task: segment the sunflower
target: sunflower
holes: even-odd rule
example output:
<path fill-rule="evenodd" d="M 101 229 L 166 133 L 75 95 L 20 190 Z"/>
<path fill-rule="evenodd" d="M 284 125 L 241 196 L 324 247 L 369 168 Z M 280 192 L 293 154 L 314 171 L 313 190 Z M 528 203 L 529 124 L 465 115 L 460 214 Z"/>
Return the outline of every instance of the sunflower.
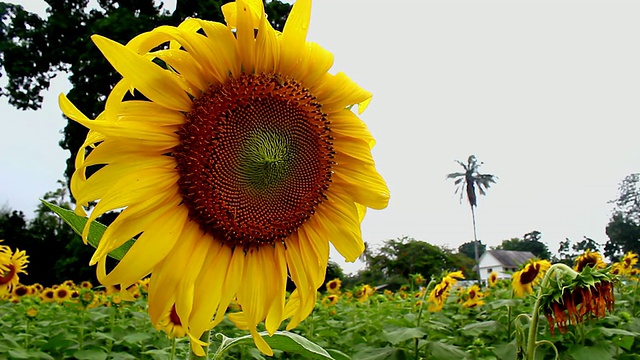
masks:
<path fill-rule="evenodd" d="M 456 271 L 444 275 L 440 283 L 437 284 L 431 292 L 427 300 L 430 304 L 428 310 L 432 312 L 436 312 L 442 310 L 445 302 L 449 295 L 451 288 L 456 284 L 458 279 L 464 279 L 464 276 L 461 271 Z"/>
<path fill-rule="evenodd" d="M 161 330 L 165 332 L 169 338 L 181 338 L 186 336 L 186 330 L 183 325 L 177 313 L 176 309 L 174 305 L 161 319 L 155 326 L 157 330 Z"/>
<path fill-rule="evenodd" d="M 65 115 L 90 129 L 76 162 L 71 187 L 80 215 L 91 201 L 99 201 L 88 217 L 88 224 L 107 211 L 125 208 L 105 232 L 90 263 L 97 264 L 97 276 L 101 284 L 127 287 L 150 273 L 149 315 L 155 325 L 174 305 L 197 355 L 204 355 L 199 336 L 222 321 L 228 304 L 236 296 L 243 310 L 230 319 L 240 328 L 249 330 L 258 348 L 267 355 L 274 353 L 255 329 L 262 321 L 268 333 L 273 334 L 288 317 L 287 330 L 296 327 L 315 307 L 317 290 L 323 283 L 330 250 L 329 241 L 351 263 L 365 250 L 360 227 L 366 208 L 381 209 L 387 207 L 390 191 L 377 171 L 370 152 L 375 142 L 365 125 L 351 109 L 357 104 L 360 114 L 371 100 L 371 93 L 360 88 L 343 73 L 328 74 L 334 56 L 315 43 L 306 42 L 312 1 L 300 0 L 294 4 L 282 33 L 275 31 L 266 17 L 262 2 L 253 0 L 225 4 L 222 9 L 227 25 L 190 17 L 177 27 L 163 26 L 137 36 L 124 45 L 94 34 L 93 42 L 123 77 L 110 92 L 105 109 L 94 121 L 86 117 L 62 94 L 59 103 Z M 106 270 L 106 254 L 140 233 L 133 246 L 109 274 Z M 285 298 L 287 276 L 297 285 L 290 297 Z M 83 236 L 85 242 L 90 228 L 86 225 Z"/>
<path fill-rule="evenodd" d="M 481 299 L 486 295 L 481 292 L 480 286 L 474 284 L 467 289 L 465 293 L 466 299 L 463 303 L 463 307 L 473 307 L 480 306 L 484 305 L 484 301 Z"/>
<path fill-rule="evenodd" d="M 328 293 L 333 294 L 340 294 L 341 280 L 337 278 L 326 283 L 326 288 Z"/>
<path fill-rule="evenodd" d="M 55 290 L 51 288 L 47 287 L 48 288 L 44 288 L 40 295 L 42 302 L 48 303 L 50 302 L 54 302 L 55 300 Z"/>
<path fill-rule="evenodd" d="M 89 281 L 82 281 L 80 284 L 80 288 L 85 289 L 92 289 L 93 287 L 92 283 Z"/>
<path fill-rule="evenodd" d="M 36 317 L 38 314 L 38 308 L 34 306 L 30 306 L 25 312 L 25 314 L 28 318 L 32 319 Z"/>
<path fill-rule="evenodd" d="M 588 248 L 584 253 L 576 258 L 575 261 L 574 269 L 579 272 L 583 270 L 585 266 L 589 266 L 597 269 L 606 268 L 606 263 L 602 260 L 602 256 L 597 252 L 593 252 Z"/>
<path fill-rule="evenodd" d="M 496 283 L 497 285 L 498 277 L 498 273 L 494 271 L 489 275 L 488 280 L 488 285 L 491 287 L 495 287 Z"/>
<path fill-rule="evenodd" d="M 4 296 L 12 292 L 13 287 L 19 285 L 19 274 L 21 273 L 28 274 L 25 270 L 29 261 L 25 251 L 16 250 L 14 253 L 9 247 L 2 245 L 0 248 L 0 295 Z"/>
<path fill-rule="evenodd" d="M 537 284 L 543 276 L 546 271 L 551 267 L 551 263 L 546 260 L 531 259 L 528 263 L 526 263 L 522 269 L 512 274 L 512 286 L 516 296 L 520 297 L 533 292 L 533 286 Z"/>
<path fill-rule="evenodd" d="M 330 295 L 328 295 L 323 298 L 321 302 L 324 307 L 328 307 L 333 306 L 337 304 L 339 300 L 339 296 L 334 294 Z"/>
<path fill-rule="evenodd" d="M 72 289 L 66 285 L 63 284 L 54 290 L 54 298 L 56 302 L 61 303 L 62 303 L 71 299 L 72 295 Z"/>
<path fill-rule="evenodd" d="M 635 270 L 634 266 L 638 263 L 638 255 L 632 251 L 628 251 L 623 257 L 620 261 L 613 264 L 612 271 L 614 274 L 625 275 L 634 275 Z"/>

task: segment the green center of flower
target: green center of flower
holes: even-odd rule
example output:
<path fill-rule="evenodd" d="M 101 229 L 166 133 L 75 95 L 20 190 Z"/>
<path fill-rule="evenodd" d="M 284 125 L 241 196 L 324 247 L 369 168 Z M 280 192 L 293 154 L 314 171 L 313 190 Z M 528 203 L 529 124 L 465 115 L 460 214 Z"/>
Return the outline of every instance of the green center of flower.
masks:
<path fill-rule="evenodd" d="M 314 96 L 297 82 L 279 75 L 253 74 L 230 79 L 224 84 L 211 88 L 195 101 L 190 112 L 186 114 L 187 121 L 179 131 L 180 143 L 173 151 L 180 177 L 178 184 L 184 203 L 189 209 L 190 218 L 198 223 L 202 229 L 229 246 L 240 246 L 245 249 L 284 240 L 312 216 L 316 208 L 324 199 L 331 180 L 334 153 L 328 120 Z"/>

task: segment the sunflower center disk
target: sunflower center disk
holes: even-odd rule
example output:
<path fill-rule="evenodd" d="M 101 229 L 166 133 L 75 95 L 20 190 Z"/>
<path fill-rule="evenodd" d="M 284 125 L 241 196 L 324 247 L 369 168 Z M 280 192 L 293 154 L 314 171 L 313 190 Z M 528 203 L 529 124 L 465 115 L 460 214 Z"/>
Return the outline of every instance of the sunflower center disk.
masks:
<path fill-rule="evenodd" d="M 297 82 L 278 75 L 254 74 L 231 79 L 224 84 L 210 89 L 194 102 L 192 110 L 186 115 L 187 121 L 179 131 L 180 143 L 173 151 L 180 177 L 179 189 L 192 220 L 196 221 L 202 229 L 230 246 L 241 246 L 245 249 L 284 240 L 308 219 L 325 197 L 324 192 L 329 188 L 334 153 L 327 115 L 321 111 L 321 106 L 311 94 Z"/>

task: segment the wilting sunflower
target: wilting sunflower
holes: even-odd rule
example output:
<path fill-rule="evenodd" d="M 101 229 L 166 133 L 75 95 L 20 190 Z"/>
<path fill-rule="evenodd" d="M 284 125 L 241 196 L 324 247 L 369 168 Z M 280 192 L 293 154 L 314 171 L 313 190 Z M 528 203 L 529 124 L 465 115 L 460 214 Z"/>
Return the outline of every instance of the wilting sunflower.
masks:
<path fill-rule="evenodd" d="M 340 294 L 341 280 L 337 278 L 326 283 L 326 289 L 328 293 L 333 294 Z"/>
<path fill-rule="evenodd" d="M 573 275 L 569 280 L 567 275 L 560 281 L 552 280 L 544 291 L 541 301 L 541 308 L 547 318 L 553 337 L 556 324 L 561 333 L 565 333 L 569 324 L 575 325 L 591 318 L 604 318 L 607 312 L 612 312 L 615 302 L 614 289 L 615 275 L 608 273 L 607 269 L 599 269 L 586 265 L 581 272 Z"/>
<path fill-rule="evenodd" d="M 583 270 L 587 266 L 598 269 L 605 268 L 607 264 L 602 260 L 602 256 L 597 252 L 593 252 L 588 248 L 586 251 L 575 259 L 574 269 L 579 272 Z"/>
<path fill-rule="evenodd" d="M 17 249 L 14 253 L 8 246 L 1 245 L 0 248 L 0 295 L 3 296 L 12 292 L 13 287 L 19 285 L 19 274 L 21 273 L 28 274 L 25 270 L 29 261 L 25 251 L 21 251 Z"/>
<path fill-rule="evenodd" d="M 533 292 L 533 288 L 542 278 L 545 272 L 551 267 L 551 263 L 546 260 L 541 260 L 531 259 L 523 268 L 523 269 L 512 274 L 512 286 L 516 296 L 520 297 Z"/>
<path fill-rule="evenodd" d="M 282 33 L 275 31 L 266 17 L 262 1 L 251 0 L 225 4 L 222 8 L 227 25 L 191 18 L 176 27 L 162 26 L 136 37 L 124 45 L 97 35 L 91 39 L 122 77 L 107 97 L 105 110 L 94 121 L 86 117 L 62 94 L 59 103 L 65 115 L 90 129 L 76 160 L 71 186 L 79 215 L 90 202 L 99 200 L 89 217 L 88 224 L 107 211 L 125 208 L 105 232 L 90 263 L 97 264 L 98 279 L 105 285 L 121 284 L 123 289 L 150 273 L 149 314 L 154 325 L 174 306 L 197 355 L 203 355 L 200 334 L 222 322 L 228 303 L 236 296 L 243 311 L 229 318 L 240 328 L 250 330 L 259 349 L 267 355 L 273 352 L 255 329 L 262 320 L 268 333 L 273 334 L 288 317 L 288 329 L 295 327 L 314 309 L 317 289 L 323 284 L 329 253 L 329 240 L 348 262 L 355 261 L 364 249 L 360 227 L 366 208 L 381 209 L 388 205 L 389 191 L 372 160 L 371 149 L 375 142 L 364 123 L 350 109 L 356 104 L 361 113 L 372 97 L 342 73 L 329 74 L 334 56 L 315 43 L 306 42 L 311 10 L 311 0 L 299 0 L 294 4 Z M 118 265 L 110 273 L 106 273 L 106 255 L 137 234 L 139 238 Z M 287 275 L 297 288 L 285 301 Z M 90 228 L 85 226 L 84 241 Z"/>
<path fill-rule="evenodd" d="M 498 273 L 494 271 L 489 275 L 488 279 L 488 283 L 489 287 L 495 287 L 496 283 L 497 285 L 498 277 Z"/>

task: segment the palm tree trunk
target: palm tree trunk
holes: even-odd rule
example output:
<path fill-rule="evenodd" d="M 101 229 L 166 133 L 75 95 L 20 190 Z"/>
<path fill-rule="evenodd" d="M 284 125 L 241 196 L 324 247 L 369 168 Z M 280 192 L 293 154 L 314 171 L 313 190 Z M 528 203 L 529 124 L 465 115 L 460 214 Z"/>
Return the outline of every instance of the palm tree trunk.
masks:
<path fill-rule="evenodd" d="M 478 284 L 482 283 L 481 282 L 481 272 L 479 266 L 479 256 L 478 243 L 476 225 L 474 206 L 472 205 L 471 204 L 472 220 L 473 225 L 474 241 L 475 262 L 476 266 L 478 275 Z"/>

